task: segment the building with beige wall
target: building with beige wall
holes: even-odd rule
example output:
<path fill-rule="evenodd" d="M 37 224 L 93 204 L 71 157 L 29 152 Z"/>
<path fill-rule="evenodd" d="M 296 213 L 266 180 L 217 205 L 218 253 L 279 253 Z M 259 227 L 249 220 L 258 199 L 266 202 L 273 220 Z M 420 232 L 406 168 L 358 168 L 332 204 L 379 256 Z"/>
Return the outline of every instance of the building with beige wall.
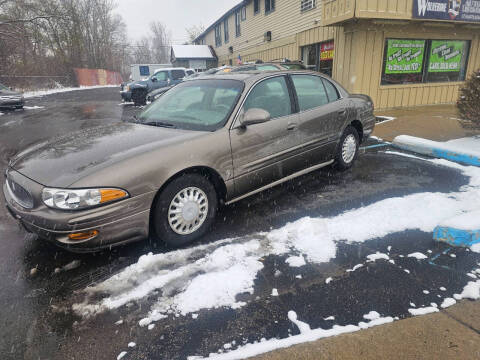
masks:
<path fill-rule="evenodd" d="M 257 60 L 269 61 L 282 59 L 301 60 L 310 68 L 330 74 L 351 92 L 369 94 L 375 102 L 377 109 L 419 105 L 452 103 L 457 100 L 459 88 L 467 76 L 480 67 L 480 0 L 263 0 L 244 0 L 221 17 L 196 39 L 196 44 L 210 45 L 215 49 L 220 65 Z"/>

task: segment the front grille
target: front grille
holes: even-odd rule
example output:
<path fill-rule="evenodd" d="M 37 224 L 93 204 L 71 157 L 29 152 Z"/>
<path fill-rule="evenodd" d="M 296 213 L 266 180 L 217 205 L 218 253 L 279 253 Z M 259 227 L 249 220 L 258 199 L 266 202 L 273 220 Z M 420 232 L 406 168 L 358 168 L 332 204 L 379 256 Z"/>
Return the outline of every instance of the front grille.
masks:
<path fill-rule="evenodd" d="M 11 179 L 7 177 L 7 185 L 11 195 L 16 202 L 21 206 L 24 208 L 28 209 L 32 209 L 34 204 L 33 203 L 33 198 L 29 192 L 24 188 L 20 185 Z"/>

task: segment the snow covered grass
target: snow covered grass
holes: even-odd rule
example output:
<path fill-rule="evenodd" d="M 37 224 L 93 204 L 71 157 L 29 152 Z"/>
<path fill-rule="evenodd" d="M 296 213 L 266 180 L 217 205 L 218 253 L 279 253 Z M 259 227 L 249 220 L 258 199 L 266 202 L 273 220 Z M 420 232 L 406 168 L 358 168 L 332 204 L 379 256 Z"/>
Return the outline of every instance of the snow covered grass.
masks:
<path fill-rule="evenodd" d="M 41 90 L 30 91 L 26 92 L 23 94 L 25 98 L 31 98 L 44 96 L 59 93 L 74 91 L 83 90 L 87 90 L 99 88 L 115 87 L 119 87 L 119 85 L 100 85 L 96 86 L 91 86 L 69 87 L 62 87 L 53 89 Z"/>

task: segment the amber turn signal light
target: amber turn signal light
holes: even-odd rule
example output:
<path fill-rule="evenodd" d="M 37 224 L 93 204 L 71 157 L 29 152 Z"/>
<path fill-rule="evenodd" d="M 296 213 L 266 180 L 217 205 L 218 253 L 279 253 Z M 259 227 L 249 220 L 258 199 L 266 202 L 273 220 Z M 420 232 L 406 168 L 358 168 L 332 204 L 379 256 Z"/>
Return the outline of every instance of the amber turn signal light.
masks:
<path fill-rule="evenodd" d="M 99 231 L 97 230 L 90 230 L 92 231 L 84 232 L 69 234 L 68 237 L 69 239 L 74 241 L 87 240 L 96 237 L 99 233 Z"/>
<path fill-rule="evenodd" d="M 128 193 L 125 191 L 117 189 L 101 189 L 100 192 L 101 196 L 101 200 L 100 203 L 104 203 L 124 198 L 128 196 Z"/>

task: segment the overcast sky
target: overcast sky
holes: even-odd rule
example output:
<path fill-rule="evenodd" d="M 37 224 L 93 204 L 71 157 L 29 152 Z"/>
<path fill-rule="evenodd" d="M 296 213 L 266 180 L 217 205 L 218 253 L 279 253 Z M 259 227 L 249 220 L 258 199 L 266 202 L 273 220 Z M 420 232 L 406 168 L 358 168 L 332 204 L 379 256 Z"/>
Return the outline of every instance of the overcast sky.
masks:
<path fill-rule="evenodd" d="M 153 21 L 160 21 L 171 31 L 173 43 L 180 44 L 188 39 L 185 28 L 201 24 L 207 27 L 227 11 L 241 1 L 239 0 L 117 0 L 118 5 L 117 12 L 121 14 L 127 25 L 128 35 L 130 39 L 136 40 L 149 33 L 149 24 Z"/>

